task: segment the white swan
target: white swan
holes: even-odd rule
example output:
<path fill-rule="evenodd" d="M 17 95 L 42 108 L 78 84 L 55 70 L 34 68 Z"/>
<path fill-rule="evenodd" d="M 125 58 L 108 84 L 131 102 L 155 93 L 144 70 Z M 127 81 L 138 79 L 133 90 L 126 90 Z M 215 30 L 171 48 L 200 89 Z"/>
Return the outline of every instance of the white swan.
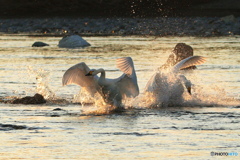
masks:
<path fill-rule="evenodd" d="M 206 61 L 204 57 L 200 56 L 191 56 L 181 61 L 166 71 L 167 70 L 160 70 L 154 74 L 148 82 L 143 93 L 148 94 L 150 93 L 154 100 L 152 105 L 159 105 L 163 106 L 174 105 L 182 103 L 183 99 L 182 95 L 184 92 L 184 90 L 187 90 L 190 95 L 191 93 L 191 88 L 192 84 L 190 80 L 189 80 L 183 75 L 179 75 L 178 72 L 182 69 L 190 67 L 195 65 L 199 65 L 205 62 Z"/>
<path fill-rule="evenodd" d="M 118 108 L 122 106 L 122 100 L 126 97 L 134 97 L 138 96 L 139 92 L 139 89 L 137 81 L 137 77 L 135 71 L 133 62 L 131 57 L 123 57 L 116 60 L 117 66 L 123 73 L 119 78 L 113 79 L 108 79 L 104 76 L 106 76 L 105 70 L 101 68 L 96 70 L 94 69 L 90 70 L 88 66 L 83 62 L 80 63 L 73 66 L 66 71 L 63 76 L 62 82 L 63 86 L 70 84 L 76 84 L 81 86 L 93 96 L 94 96 L 94 94 L 98 92 L 103 98 L 106 103 L 116 107 Z M 100 73 L 101 73 L 100 78 L 96 75 Z"/>

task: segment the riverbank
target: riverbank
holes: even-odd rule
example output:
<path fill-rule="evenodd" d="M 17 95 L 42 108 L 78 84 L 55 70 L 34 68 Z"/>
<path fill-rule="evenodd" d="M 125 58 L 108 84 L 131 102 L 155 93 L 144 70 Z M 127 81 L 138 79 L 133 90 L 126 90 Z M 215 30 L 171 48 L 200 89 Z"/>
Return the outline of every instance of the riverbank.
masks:
<path fill-rule="evenodd" d="M 0 33 L 19 34 L 29 33 L 32 34 L 44 34 L 65 35 L 72 34 L 76 33 L 83 36 L 94 35 L 94 36 L 119 35 L 123 36 L 126 35 L 142 35 L 165 36 L 199 36 L 203 37 L 214 36 L 227 36 L 240 35 L 240 17 L 235 17 L 229 14 L 229 16 L 218 18 L 220 17 L 175 17 L 147 18 L 28 18 L 6 19 L 0 19 Z"/>

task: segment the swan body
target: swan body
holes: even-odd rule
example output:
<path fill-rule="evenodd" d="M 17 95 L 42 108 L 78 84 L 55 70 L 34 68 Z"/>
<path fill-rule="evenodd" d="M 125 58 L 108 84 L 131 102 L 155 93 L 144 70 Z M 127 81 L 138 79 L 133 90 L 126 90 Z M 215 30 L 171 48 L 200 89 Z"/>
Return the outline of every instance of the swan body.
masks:
<path fill-rule="evenodd" d="M 91 69 L 83 62 L 82 62 L 71 67 L 64 73 L 62 81 L 63 85 L 64 86 L 70 84 L 75 84 L 79 85 L 89 92 L 90 95 L 94 97 L 94 95 L 98 92 L 103 98 L 106 103 L 116 107 L 121 107 L 122 105 L 122 100 L 126 97 L 136 97 L 139 93 L 139 89 L 137 81 L 137 77 L 135 71 L 133 62 L 131 57 L 125 57 L 117 59 L 117 66 L 123 73 L 121 76 L 115 79 L 110 79 L 106 78 L 106 74 L 105 70 L 101 68 L 96 70 L 96 69 L 89 70 Z M 100 72 L 100 78 L 98 75 Z"/>
<path fill-rule="evenodd" d="M 182 95 L 186 90 L 191 96 L 191 88 L 192 84 L 190 80 L 187 79 L 184 75 L 180 74 L 179 73 L 180 70 L 186 68 L 204 63 L 206 61 L 204 57 L 200 56 L 191 56 L 181 61 L 172 67 L 167 70 L 160 70 L 155 73 L 150 79 L 147 84 L 145 88 L 144 93 L 151 93 L 154 98 L 154 103 L 157 105 L 161 105 L 165 106 L 178 104 L 182 103 L 183 99 Z"/>

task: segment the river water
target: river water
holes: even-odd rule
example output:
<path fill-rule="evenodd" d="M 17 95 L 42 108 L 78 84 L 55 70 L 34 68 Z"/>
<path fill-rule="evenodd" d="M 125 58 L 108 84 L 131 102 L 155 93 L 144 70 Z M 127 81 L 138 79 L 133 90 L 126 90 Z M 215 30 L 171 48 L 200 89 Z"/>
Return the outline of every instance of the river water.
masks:
<path fill-rule="evenodd" d="M 83 49 L 65 49 L 56 47 L 61 37 L 50 36 L 12 35 L 1 34 L 0 39 L 0 95 L 1 101 L 12 99 L 17 97 L 32 96 L 37 92 L 43 94 L 47 99 L 47 104 L 31 105 L 0 103 L 0 159 L 136 159 L 214 159 L 220 157 L 210 155 L 217 153 L 230 153 L 226 158 L 235 159 L 239 158 L 240 150 L 240 70 L 240 37 L 214 37 L 210 38 L 188 37 L 137 37 L 133 36 L 121 37 L 83 37 L 93 46 Z M 79 94 L 80 87 L 75 85 L 62 86 L 61 82 L 64 72 L 73 65 L 80 62 L 84 62 L 91 68 L 106 68 L 107 77 L 112 78 L 118 77 L 122 73 L 115 67 L 115 59 L 120 57 L 131 56 L 134 62 L 140 90 L 142 92 L 147 82 L 158 67 L 164 63 L 176 44 L 182 42 L 192 46 L 194 50 L 194 55 L 200 55 L 206 57 L 207 61 L 192 72 L 186 75 L 194 84 L 192 97 L 186 98 L 186 102 L 181 106 L 158 108 L 153 108 L 140 101 L 129 104 L 125 104 L 127 109 L 121 113 L 105 114 L 88 114 L 84 111 L 97 107 L 92 105 L 86 105 L 82 106 L 79 102 Z M 39 48 L 30 47 L 36 41 L 42 41 L 51 45 L 47 47 Z M 233 152 L 235 156 L 230 156 Z"/>

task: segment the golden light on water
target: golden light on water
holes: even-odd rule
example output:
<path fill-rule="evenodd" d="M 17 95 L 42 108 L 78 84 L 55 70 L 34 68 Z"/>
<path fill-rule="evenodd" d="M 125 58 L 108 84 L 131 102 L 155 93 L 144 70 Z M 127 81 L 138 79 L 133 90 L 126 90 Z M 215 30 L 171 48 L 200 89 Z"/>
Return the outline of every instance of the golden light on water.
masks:
<path fill-rule="evenodd" d="M 215 37 L 211 38 L 181 37 L 139 37 L 135 36 L 127 37 L 83 37 L 93 46 L 82 49 L 65 49 L 56 47 L 61 37 L 40 37 L 12 35 L 1 36 L 0 42 L 5 46 L 0 47 L 0 58 L 1 62 L 0 71 L 0 98 L 22 97 L 28 95 L 33 95 L 36 91 L 38 85 L 51 90 L 55 95 L 56 100 L 40 105 L 28 105 L 0 103 L 0 115 L 1 119 L 0 126 L 0 141 L 0 159 L 93 159 L 97 158 L 102 159 L 155 159 L 161 158 L 172 159 L 211 159 L 211 152 L 239 152 L 234 149 L 238 146 L 239 136 L 239 94 L 240 86 L 238 81 L 239 77 L 239 39 L 235 37 Z M 184 42 L 192 46 L 196 55 L 207 57 L 207 62 L 193 72 L 186 75 L 195 85 L 192 93 L 193 97 L 188 97 L 186 106 L 167 108 L 151 108 L 146 104 L 151 103 L 151 95 L 145 97 L 146 102 L 136 100 L 132 103 L 126 103 L 128 108 L 123 113 L 109 114 L 87 114 L 83 112 L 99 109 L 91 104 L 81 106 L 78 100 L 80 87 L 73 85 L 63 87 L 61 81 L 64 71 L 71 66 L 84 61 L 91 68 L 106 68 L 107 78 L 115 78 L 123 74 L 115 67 L 115 59 L 126 56 L 132 57 L 137 74 L 140 91 L 144 89 L 146 83 L 159 66 L 165 62 L 177 42 Z M 43 48 L 31 48 L 32 43 L 40 40 L 51 45 Z M 39 75 L 38 80 L 43 80 L 45 83 L 38 83 L 35 75 Z M 10 124 L 8 128 L 1 126 L 3 124 Z M 24 129 L 15 129 L 22 125 Z"/>

